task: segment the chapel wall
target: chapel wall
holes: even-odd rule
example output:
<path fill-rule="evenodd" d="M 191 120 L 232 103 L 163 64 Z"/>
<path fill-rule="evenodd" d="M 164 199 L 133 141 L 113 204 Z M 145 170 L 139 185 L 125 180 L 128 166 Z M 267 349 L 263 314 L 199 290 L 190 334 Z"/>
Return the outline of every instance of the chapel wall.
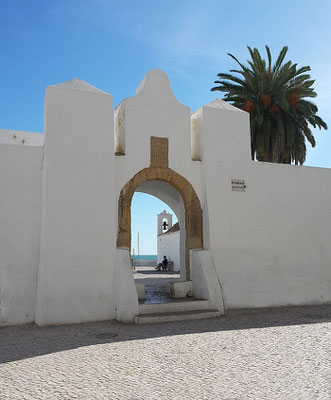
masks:
<path fill-rule="evenodd" d="M 180 258 L 180 231 L 171 233 L 168 234 L 158 235 L 157 240 L 157 261 L 158 263 L 162 262 L 164 255 L 166 255 L 168 260 L 174 262 L 174 271 L 180 271 L 180 265 L 181 267 Z"/>

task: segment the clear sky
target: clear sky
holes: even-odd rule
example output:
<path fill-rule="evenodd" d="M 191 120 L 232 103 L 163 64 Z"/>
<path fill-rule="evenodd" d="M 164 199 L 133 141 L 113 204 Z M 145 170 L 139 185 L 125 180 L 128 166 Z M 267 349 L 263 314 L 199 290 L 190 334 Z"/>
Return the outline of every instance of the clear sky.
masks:
<path fill-rule="evenodd" d="M 152 68 L 160 68 L 169 75 L 175 96 L 194 111 L 202 105 L 222 96 L 220 92 L 209 92 L 218 72 L 227 72 L 235 64 L 225 53 L 231 52 L 244 62 L 248 57 L 246 46 L 258 47 L 262 52 L 265 44 L 269 45 L 273 54 L 277 55 L 284 44 L 289 46 L 288 58 L 302 66 L 311 65 L 311 75 L 316 81 L 314 86 L 319 96 L 316 101 L 323 119 L 331 126 L 331 83 L 330 76 L 331 54 L 331 0 L 312 0 L 266 2 L 261 0 L 242 1 L 204 0 L 40 0 L 0 0 L 0 47 L 1 65 L 0 86 L 0 129 L 43 131 L 43 111 L 44 91 L 46 86 L 75 78 L 80 78 L 101 89 L 113 94 L 115 107 L 123 98 L 134 95 L 135 89 L 148 70 Z M 307 165 L 331 167 L 331 131 L 316 132 L 317 148 L 308 151 Z M 134 212 L 141 215 L 152 209 L 150 200 L 138 201 Z M 148 240 L 140 253 L 154 254 L 156 242 Z M 146 237 L 156 230 L 156 215 L 155 224 L 146 230 Z M 161 203 L 158 212 L 165 208 Z"/>
<path fill-rule="evenodd" d="M 132 249 L 134 249 L 137 255 L 137 234 L 139 231 L 139 239 L 140 255 L 156 255 L 156 248 L 157 222 L 157 214 L 163 212 L 164 210 L 173 215 L 173 224 L 178 221 L 171 208 L 161 201 L 153 196 L 146 194 L 136 192 L 133 197 L 131 209 L 132 219 Z"/>

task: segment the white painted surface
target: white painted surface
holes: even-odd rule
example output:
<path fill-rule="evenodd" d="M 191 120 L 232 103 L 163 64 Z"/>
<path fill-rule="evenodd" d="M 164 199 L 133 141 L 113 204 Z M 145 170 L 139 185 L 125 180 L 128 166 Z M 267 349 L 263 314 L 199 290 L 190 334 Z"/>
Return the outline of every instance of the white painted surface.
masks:
<path fill-rule="evenodd" d="M 150 136 L 169 138 L 169 166 L 191 183 L 200 199 L 203 211 L 204 252 L 191 252 L 197 266 L 193 275 L 193 292 L 202 293 L 201 281 L 208 288 L 221 284 L 225 308 L 256 307 L 324 303 L 331 303 L 331 170 L 318 168 L 259 163 L 250 161 L 249 115 L 217 100 L 193 113 L 191 125 L 190 110 L 174 98 L 168 78 L 162 71 L 152 70 L 146 75 L 135 96 L 124 100 L 117 109 L 116 136 L 114 140 L 112 97 L 84 82 L 75 80 L 47 88 L 45 105 L 45 159 L 43 179 L 43 196 L 41 196 L 41 175 L 44 135 L 38 133 L 0 130 L 0 325 L 33 322 L 36 302 L 36 322 L 40 324 L 76 322 L 117 318 L 124 321 L 132 321 L 137 311 L 137 297 L 130 266 L 128 249 L 116 251 L 116 239 L 119 195 L 122 188 L 137 172 L 150 165 Z M 172 207 L 181 225 L 181 258 L 185 252 L 184 220 L 185 212 L 183 201 L 176 190 L 165 182 L 149 181 L 140 186 L 137 190 L 154 195 Z M 248 188 L 243 192 L 231 191 L 231 179 L 243 179 Z M 216 303 L 222 299 L 215 287 L 208 295 Z M 40 235 L 41 249 L 37 296 L 36 291 Z M 114 156 L 114 141 L 122 152 L 125 156 Z"/>
<path fill-rule="evenodd" d="M 0 129 L 0 145 L 5 144 L 15 145 L 29 147 L 43 147 L 44 141 L 44 136 L 42 133 L 36 132 L 23 131 L 9 130 Z"/>
<path fill-rule="evenodd" d="M 157 234 L 160 235 L 164 233 L 168 230 L 172 228 L 173 224 L 172 223 L 172 214 L 167 213 L 165 210 L 163 212 L 157 215 Z M 165 227 L 166 229 L 164 230 L 164 221 L 167 225 Z"/>
<path fill-rule="evenodd" d="M 204 241 L 205 247 L 211 249 L 223 291 L 225 308 L 260 307 L 299 304 L 329 303 L 331 299 L 331 270 L 330 266 L 331 250 L 331 171 L 327 169 L 253 162 L 249 160 L 249 123 L 247 114 L 209 108 L 208 106 L 201 109 L 200 130 L 203 137 L 203 157 L 202 166 L 205 174 L 203 200 Z M 244 179 L 247 187 L 245 192 L 236 192 L 231 189 L 231 178 Z"/>
<path fill-rule="evenodd" d="M 169 282 L 168 292 L 169 292 L 170 297 L 175 298 L 183 298 L 192 297 L 192 281 L 183 281 L 181 282 Z"/>
<path fill-rule="evenodd" d="M 115 127 L 114 142 L 114 146 L 115 154 L 117 155 L 124 156 L 126 148 L 125 125 L 124 108 L 121 103 L 118 107 L 117 106 L 114 113 L 115 119 Z"/>
<path fill-rule="evenodd" d="M 100 94 L 104 94 L 109 95 L 108 93 L 91 85 L 88 83 L 78 78 L 74 78 L 74 79 L 67 81 L 54 85 L 49 86 L 49 88 L 64 89 L 73 90 L 78 91 L 95 93 Z"/>
<path fill-rule="evenodd" d="M 145 300 L 145 284 L 140 282 L 135 282 L 136 292 L 137 292 L 138 300 Z"/>
<path fill-rule="evenodd" d="M 39 147 L 16 146 L 0 144 L 0 325 L 10 325 L 34 322 L 35 313 L 35 302 L 37 273 L 39 261 L 40 221 L 41 199 L 41 170 L 43 149 Z"/>
<path fill-rule="evenodd" d="M 165 254 L 168 260 L 174 262 L 174 271 L 180 271 L 180 232 L 179 231 L 175 232 L 172 232 L 157 236 L 157 261 L 158 263 L 162 262 Z"/>
<path fill-rule="evenodd" d="M 224 312 L 224 306 L 223 297 L 220 278 L 217 273 L 211 251 L 207 250 L 191 250 L 191 258 L 192 292 L 194 297 L 209 300 L 210 308 L 218 310 L 223 316 Z"/>
<path fill-rule="evenodd" d="M 113 139 L 113 119 L 112 96 L 96 90 L 84 90 L 84 85 L 77 86 L 74 81 L 47 88 L 45 104 L 45 160 L 43 182 L 43 199 L 41 241 L 41 251 L 36 309 L 36 322 L 41 325 L 53 323 L 63 323 L 110 319 L 115 317 L 115 261 L 117 206 L 114 190 L 115 173 Z"/>
<path fill-rule="evenodd" d="M 125 122 L 120 130 L 125 138 L 125 156 L 116 156 L 116 189 L 119 197 L 122 188 L 138 171 L 150 166 L 150 136 L 165 137 L 169 138 L 169 166 L 189 181 L 199 195 L 200 191 L 200 163 L 191 160 L 191 126 L 190 109 L 177 101 L 173 94 L 169 80 L 165 73 L 156 69 L 149 71 L 137 89 L 137 95 L 126 99 L 118 106 L 118 110 L 122 109 L 122 114 L 125 118 Z M 115 125 L 119 123 L 115 119 Z M 117 138 L 120 143 L 121 138 Z"/>
<path fill-rule="evenodd" d="M 133 276 L 132 272 L 130 256 L 129 249 L 121 248 L 116 249 L 116 320 L 123 322 L 133 322 L 135 317 L 138 313 L 138 297 L 136 287 Z"/>

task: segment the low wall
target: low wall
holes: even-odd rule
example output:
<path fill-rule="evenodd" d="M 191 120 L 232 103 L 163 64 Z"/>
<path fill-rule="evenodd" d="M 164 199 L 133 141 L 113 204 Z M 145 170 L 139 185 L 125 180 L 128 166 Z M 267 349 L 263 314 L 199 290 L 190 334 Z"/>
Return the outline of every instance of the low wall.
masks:
<path fill-rule="evenodd" d="M 258 163 L 252 163 L 251 167 L 239 176 L 245 178 L 247 187 L 245 192 L 232 192 L 228 179 L 226 194 L 219 196 L 218 201 L 222 206 L 221 211 L 211 210 L 217 218 L 211 220 L 212 246 L 223 286 L 225 303 L 227 308 L 258 307 L 325 303 L 331 303 L 331 269 L 330 265 L 331 255 L 331 171 L 326 169 L 277 165 Z"/>
<path fill-rule="evenodd" d="M 134 259 L 133 261 L 133 265 L 136 266 L 151 266 L 155 267 L 157 265 L 157 261 L 156 258 L 154 259 Z"/>

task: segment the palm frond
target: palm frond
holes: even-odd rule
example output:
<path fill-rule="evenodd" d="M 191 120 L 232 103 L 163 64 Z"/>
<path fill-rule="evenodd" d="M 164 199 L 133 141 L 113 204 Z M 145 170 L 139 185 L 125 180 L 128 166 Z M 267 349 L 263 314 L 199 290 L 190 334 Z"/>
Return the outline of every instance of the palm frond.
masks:
<path fill-rule="evenodd" d="M 279 55 L 273 68 L 273 72 L 276 73 L 277 73 L 287 53 L 288 49 L 288 47 L 286 46 L 284 46 L 281 51 Z"/>

